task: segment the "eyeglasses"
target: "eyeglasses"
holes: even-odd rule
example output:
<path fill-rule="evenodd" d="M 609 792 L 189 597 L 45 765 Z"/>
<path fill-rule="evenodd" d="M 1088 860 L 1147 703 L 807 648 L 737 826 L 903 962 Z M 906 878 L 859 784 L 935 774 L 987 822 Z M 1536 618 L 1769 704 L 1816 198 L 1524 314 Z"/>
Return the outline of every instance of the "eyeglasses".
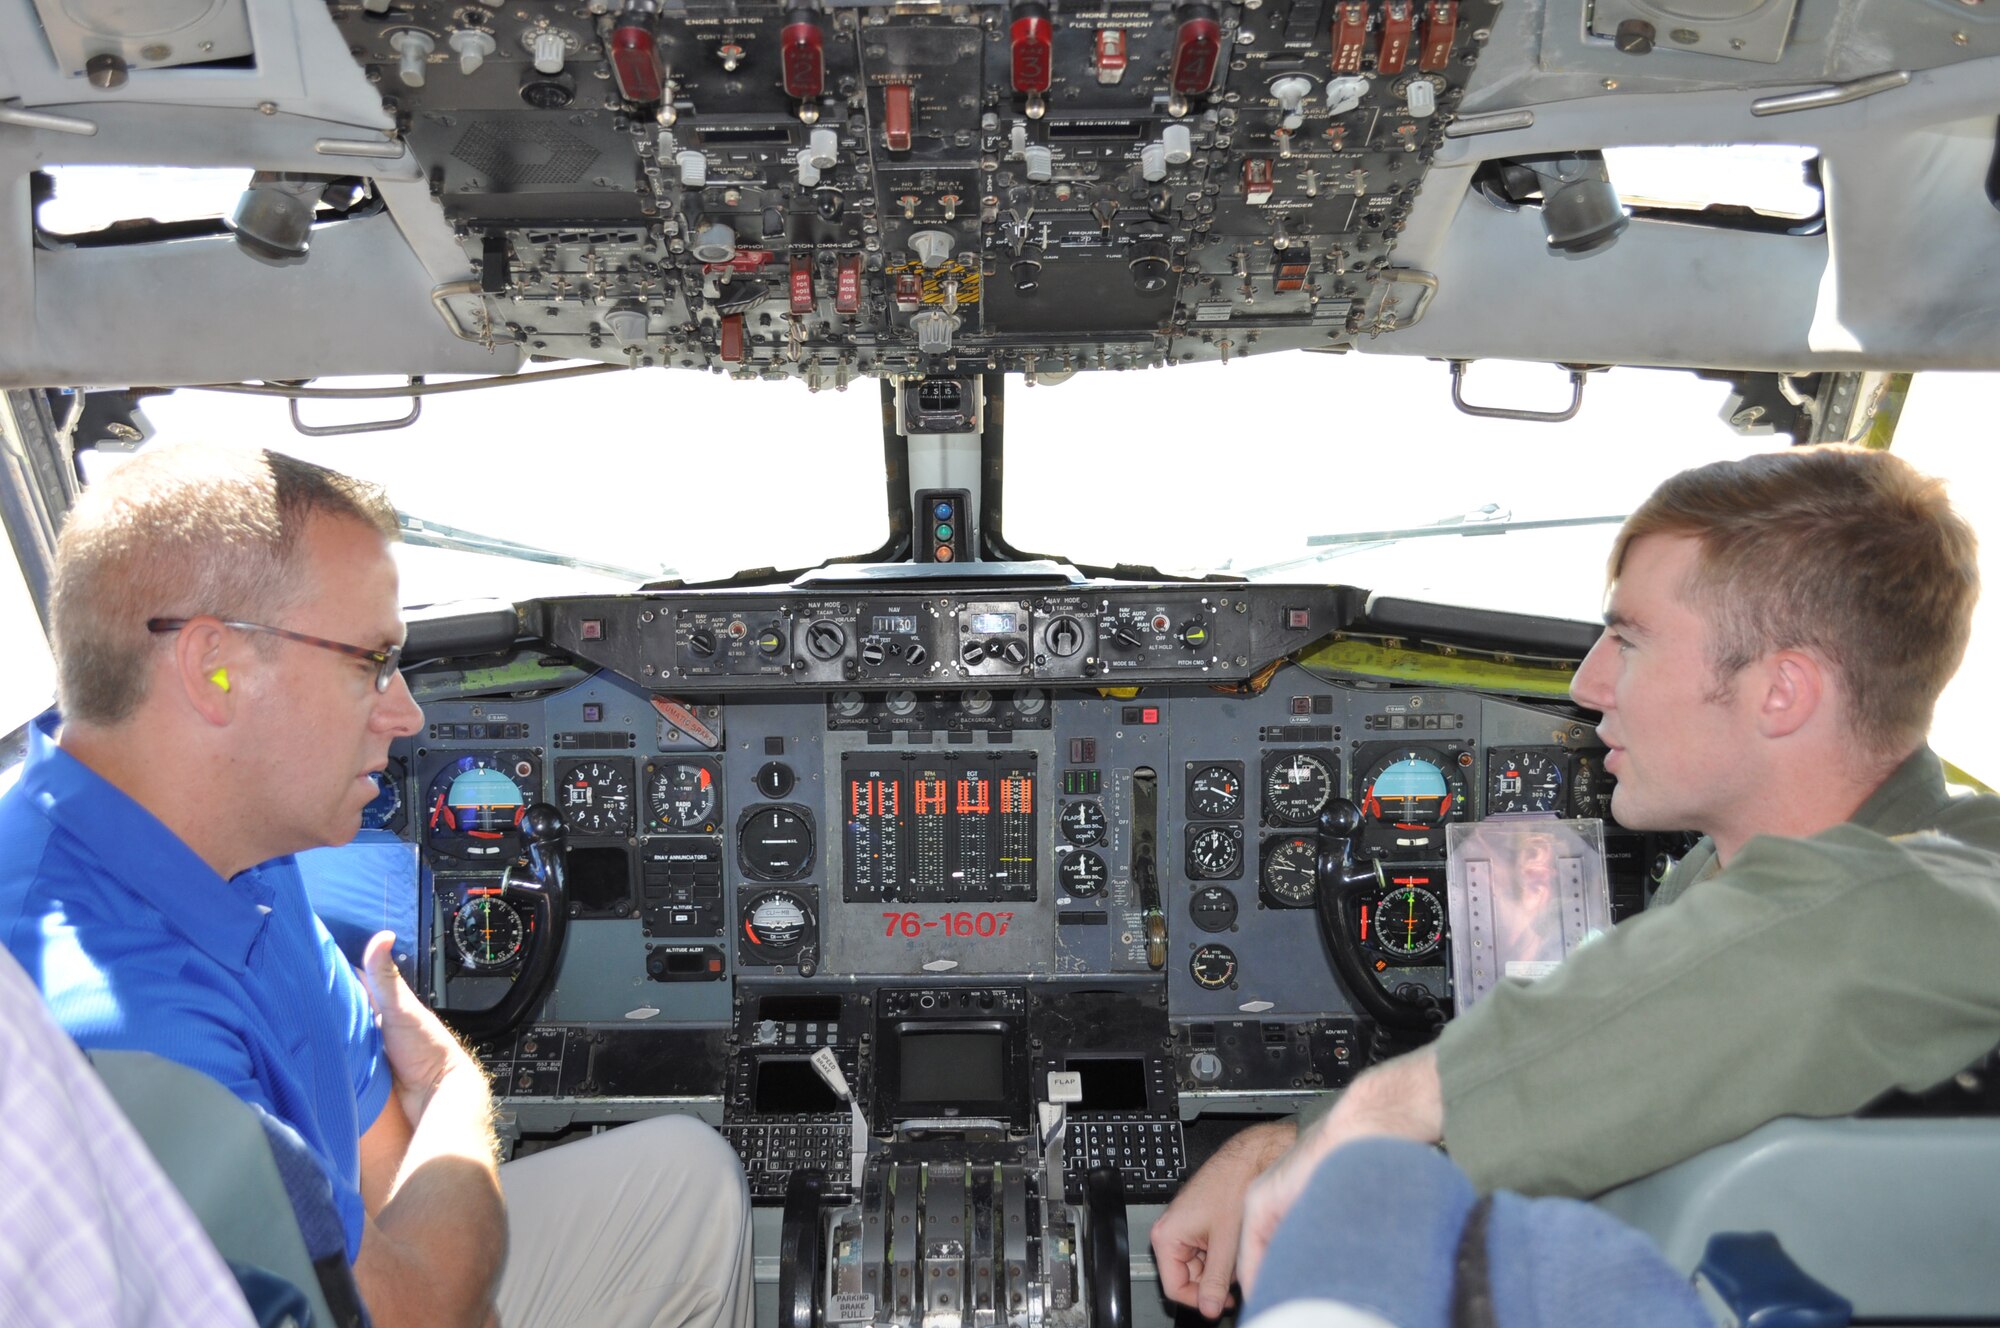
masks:
<path fill-rule="evenodd" d="M 398 670 L 403 648 L 399 646 L 384 650 L 370 649 L 320 638 L 273 626 L 243 621 L 218 620 L 223 626 L 239 630 L 260 632 L 370 662 L 375 665 L 374 690 L 379 694 L 387 691 Z M 192 619 L 156 618 L 146 621 L 147 630 L 157 635 L 179 631 L 189 625 Z"/>

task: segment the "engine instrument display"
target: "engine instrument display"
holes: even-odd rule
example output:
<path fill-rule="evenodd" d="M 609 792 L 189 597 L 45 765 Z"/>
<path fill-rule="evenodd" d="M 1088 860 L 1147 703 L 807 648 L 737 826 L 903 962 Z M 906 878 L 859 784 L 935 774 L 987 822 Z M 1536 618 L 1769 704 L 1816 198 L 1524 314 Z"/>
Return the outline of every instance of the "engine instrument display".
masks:
<path fill-rule="evenodd" d="M 516 829 L 528 805 L 539 795 L 538 766 L 531 752 L 507 751 L 465 754 L 448 762 L 433 775 L 427 787 L 423 814 L 426 833 L 434 850 L 461 857 L 499 857 L 512 852 Z"/>
<path fill-rule="evenodd" d="M 886 762 L 851 752 L 842 758 L 841 807 L 846 816 L 843 897 L 847 901 L 891 900 L 937 902 L 1033 899 L 1036 894 L 1039 816 L 1036 759 L 1031 755 L 945 755 Z M 1094 804 L 1072 803 L 1061 818 L 1065 834 L 1104 831 L 1103 810 Z"/>

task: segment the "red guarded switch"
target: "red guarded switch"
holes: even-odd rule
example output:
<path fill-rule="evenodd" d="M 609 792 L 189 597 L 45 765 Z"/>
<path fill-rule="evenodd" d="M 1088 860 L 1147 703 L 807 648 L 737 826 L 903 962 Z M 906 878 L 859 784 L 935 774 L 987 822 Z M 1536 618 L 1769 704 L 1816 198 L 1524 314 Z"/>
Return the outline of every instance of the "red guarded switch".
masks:
<path fill-rule="evenodd" d="M 1222 32 L 1215 11 L 1206 5 L 1189 5 L 1180 10 L 1170 69 L 1170 87 L 1173 92 L 1186 96 L 1198 95 L 1206 91 L 1213 82 L 1222 49 Z"/>
<path fill-rule="evenodd" d="M 799 100 L 812 100 L 821 97 L 824 87 L 824 35 L 816 17 L 810 11 L 796 10 L 789 14 L 780 38 L 784 86 L 788 95 Z"/>
<path fill-rule="evenodd" d="M 884 89 L 884 145 L 891 151 L 908 151 L 912 143 L 913 121 L 913 88 L 908 83 L 888 84 Z"/>
<path fill-rule="evenodd" d="M 1052 49 L 1052 26 L 1047 7 L 1033 0 L 1014 6 L 1010 37 L 1010 59 L 1012 82 L 1015 91 L 1023 93 L 1046 93 L 1051 86 L 1053 62 Z"/>
<path fill-rule="evenodd" d="M 610 42 L 611 63 L 620 95 L 629 102 L 647 104 L 661 101 L 663 94 L 663 85 L 654 36 L 650 28 L 636 23 L 624 23 L 613 30 Z"/>

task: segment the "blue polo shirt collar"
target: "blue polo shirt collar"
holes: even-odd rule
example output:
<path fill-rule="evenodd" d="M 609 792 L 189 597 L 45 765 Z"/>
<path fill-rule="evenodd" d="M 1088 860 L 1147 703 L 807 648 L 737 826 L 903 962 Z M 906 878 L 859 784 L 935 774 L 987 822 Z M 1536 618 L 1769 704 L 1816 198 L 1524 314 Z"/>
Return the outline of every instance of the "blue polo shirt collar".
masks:
<path fill-rule="evenodd" d="M 254 867 L 226 881 L 158 818 L 56 743 L 59 716 L 50 710 L 30 724 L 29 750 L 21 777 L 22 793 L 63 833 L 94 859 L 117 886 L 143 901 L 190 944 L 232 971 L 242 972 L 276 897 L 266 873 L 292 861 L 288 856 Z"/>

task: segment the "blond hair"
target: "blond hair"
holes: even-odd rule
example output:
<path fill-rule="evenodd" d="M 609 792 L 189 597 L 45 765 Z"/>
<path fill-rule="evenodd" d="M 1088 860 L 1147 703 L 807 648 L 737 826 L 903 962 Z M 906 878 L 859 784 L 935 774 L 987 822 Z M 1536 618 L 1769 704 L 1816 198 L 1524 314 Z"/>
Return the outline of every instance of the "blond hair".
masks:
<path fill-rule="evenodd" d="M 1625 521 L 1611 553 L 1608 576 L 1615 581 L 1632 542 L 1651 533 L 1692 537 L 1701 545 L 1696 567 L 1681 590 L 1684 602 L 1705 614 L 1711 629 L 1710 662 L 1718 694 L 1727 695 L 1739 670 L 1774 650 L 1807 648 L 1829 663 L 1845 685 L 1850 724 L 1861 744 L 1879 758 L 1905 753 L 1928 732 L 1937 697 L 1963 660 L 1979 589 L 1976 536 L 1949 503 L 1943 483 L 1885 452 L 1843 445 L 1821 445 L 1712 463 L 1669 478 Z"/>
<path fill-rule="evenodd" d="M 52 590 L 51 629 L 60 710 L 67 721 L 110 726 L 129 717 L 144 697 L 150 654 L 158 641 L 145 627 L 150 618 L 212 616 L 272 623 L 295 606 L 303 589 L 298 544 L 309 519 L 315 515 L 364 523 L 394 540 L 398 534 L 395 511 L 379 487 L 282 454 L 185 444 L 143 452 L 88 489 L 69 513 L 58 537 Z"/>

